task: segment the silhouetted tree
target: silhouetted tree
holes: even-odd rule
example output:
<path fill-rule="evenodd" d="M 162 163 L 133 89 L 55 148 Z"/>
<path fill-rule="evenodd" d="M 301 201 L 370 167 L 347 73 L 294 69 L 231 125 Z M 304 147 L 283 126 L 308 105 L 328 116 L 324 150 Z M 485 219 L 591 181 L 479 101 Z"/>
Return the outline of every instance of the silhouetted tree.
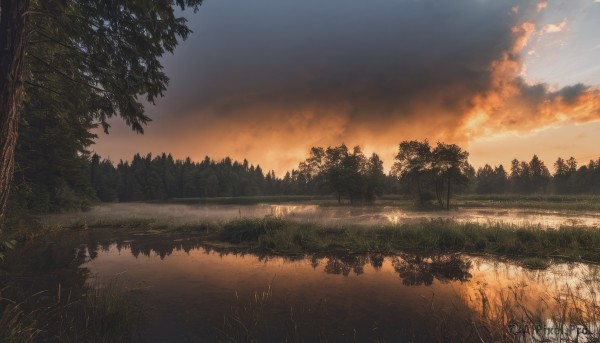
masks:
<path fill-rule="evenodd" d="M 408 183 L 412 194 L 417 202 L 422 205 L 431 199 L 427 184 L 432 180 L 432 167 L 433 159 L 430 145 L 427 140 L 421 141 L 412 140 L 414 141 L 402 141 L 399 146 L 399 151 L 396 157 L 396 161 L 393 166 L 392 171 L 393 175 L 397 176 L 400 180 Z"/>
<path fill-rule="evenodd" d="M 435 176 L 436 194 L 439 203 L 443 206 L 443 202 L 441 197 L 446 189 L 446 208 L 450 209 L 451 185 L 454 184 L 460 185 L 468 183 L 467 171 L 470 166 L 468 163 L 468 152 L 464 151 L 457 145 L 453 144 L 449 145 L 438 141 L 436 148 L 432 152 L 432 169 Z"/>
<path fill-rule="evenodd" d="M 476 192 L 480 194 L 499 194 L 504 193 L 508 191 L 508 178 L 507 174 L 502 164 L 494 168 L 487 164 L 482 168 L 478 168 L 476 175 Z"/>
<path fill-rule="evenodd" d="M 440 206 L 444 206 L 444 194 L 446 201 L 446 208 L 449 208 L 452 184 L 459 185 L 468 183 L 467 173 L 473 168 L 468 163 L 468 152 L 464 151 L 457 145 L 449 145 L 441 142 L 437 143 L 436 147 L 432 152 L 430 144 L 426 141 L 405 141 L 400 144 L 399 149 L 392 172 L 410 184 L 413 195 L 419 204 L 423 204 L 431 199 L 429 190 L 433 189 L 437 200 Z"/>
<path fill-rule="evenodd" d="M 78 116 L 82 121 L 97 120 L 107 132 L 109 117 L 121 116 L 130 127 L 139 132 L 143 131 L 142 126 L 149 120 L 140 101 L 144 96 L 150 104 L 165 90 L 168 80 L 158 60 L 166 52 L 173 52 L 179 38 L 185 38 L 190 32 L 184 18 L 176 18 L 175 7 L 183 9 L 188 6 L 196 9 L 202 0 L 135 1 L 25 0 L 2 0 L 0 4 L 0 123 L 0 226 L 4 217 L 12 178 L 17 142 L 17 129 L 24 99 L 31 100 L 31 88 L 44 89 L 44 103 L 53 105 L 44 108 L 55 112 L 48 115 L 56 115 L 63 109 L 69 110 L 78 109 L 69 115 Z M 63 85 L 75 85 L 71 92 L 63 93 Z"/>

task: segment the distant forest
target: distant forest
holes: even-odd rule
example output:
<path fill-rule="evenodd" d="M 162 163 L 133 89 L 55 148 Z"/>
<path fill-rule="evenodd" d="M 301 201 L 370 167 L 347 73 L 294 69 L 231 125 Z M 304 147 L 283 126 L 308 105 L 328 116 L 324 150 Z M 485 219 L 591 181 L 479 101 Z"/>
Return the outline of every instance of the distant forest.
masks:
<path fill-rule="evenodd" d="M 437 202 L 442 206 L 449 206 L 450 194 L 497 194 L 504 193 L 527 194 L 570 194 L 585 193 L 600 194 L 600 159 L 580 166 L 574 158 L 560 158 L 553 164 L 554 174 L 536 155 L 529 161 L 513 160 L 508 170 L 503 166 L 486 165 L 476 170 L 467 161 L 468 153 L 457 146 L 440 143 L 434 148 L 426 141 L 402 142 L 391 171 L 385 175 L 382 162 L 378 155 L 365 156 L 359 147 L 350 150 L 344 145 L 326 148 L 316 147 L 311 149 L 310 156 L 295 169 L 281 176 L 245 160 L 240 162 L 227 158 L 216 161 L 207 157 L 200 162 L 174 159 L 169 153 L 156 156 L 135 154 L 131 160 L 114 163 L 95 154 L 91 156 L 81 152 L 86 144 L 78 147 L 68 143 L 57 149 L 44 149 L 34 144 L 41 139 L 27 131 L 34 129 L 29 122 L 24 137 L 20 141 L 10 204 L 10 210 L 43 213 L 82 209 L 95 202 L 162 201 L 175 198 L 255 196 L 264 195 L 333 195 L 340 201 L 347 200 L 352 203 L 369 202 L 384 194 L 396 194 L 413 195 L 420 202 Z M 56 132 L 56 140 L 64 136 L 64 132 Z M 44 137 L 44 142 L 53 137 Z"/>

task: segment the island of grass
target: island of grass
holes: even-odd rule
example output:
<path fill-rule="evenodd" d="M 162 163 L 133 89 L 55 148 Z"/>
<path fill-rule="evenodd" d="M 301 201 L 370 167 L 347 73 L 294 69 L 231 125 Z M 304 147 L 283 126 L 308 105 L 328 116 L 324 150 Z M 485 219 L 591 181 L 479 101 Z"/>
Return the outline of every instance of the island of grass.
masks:
<path fill-rule="evenodd" d="M 395 225 L 368 226 L 364 225 L 325 225 L 299 222 L 266 215 L 264 218 L 243 218 L 226 221 L 202 221 L 174 223 L 163 219 L 149 218 L 79 221 L 61 225 L 45 226 L 43 232 L 53 232 L 59 230 L 111 230 L 112 235 L 136 233 L 142 235 L 195 237 L 206 243 L 256 253 L 276 255 L 299 255 L 329 253 L 354 254 L 377 253 L 391 255 L 400 252 L 407 252 L 423 254 L 449 254 L 454 253 L 483 254 L 519 260 L 527 267 L 542 268 L 548 266 L 550 260 L 573 261 L 592 263 L 600 263 L 600 230 L 593 227 L 562 226 L 555 228 L 546 228 L 539 225 L 520 225 L 501 223 L 465 223 L 442 219 L 433 219 Z M 14 239 L 25 240 L 27 236 L 15 233 Z"/>

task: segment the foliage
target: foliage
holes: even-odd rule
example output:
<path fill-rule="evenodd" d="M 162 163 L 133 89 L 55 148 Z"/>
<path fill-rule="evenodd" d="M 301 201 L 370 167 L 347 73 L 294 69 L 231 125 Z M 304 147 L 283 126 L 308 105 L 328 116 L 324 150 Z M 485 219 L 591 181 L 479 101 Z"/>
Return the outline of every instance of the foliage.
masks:
<path fill-rule="evenodd" d="M 378 155 L 374 153 L 369 159 L 363 154 L 359 146 L 354 147 L 351 153 L 343 143 L 342 145 L 325 149 L 319 147 L 311 149 L 311 156 L 299 166 L 300 179 L 317 184 L 319 188 L 335 194 L 339 204 L 343 198 L 348 198 L 352 204 L 360 202 L 371 202 L 382 193 L 385 176 L 383 172 L 383 165 Z"/>
<path fill-rule="evenodd" d="M 423 141 L 405 141 L 401 143 L 392 172 L 402 180 L 412 185 L 412 192 L 418 204 L 423 205 L 432 200 L 432 190 L 439 205 L 444 207 L 444 196 L 446 199 L 446 207 L 450 208 L 451 185 L 462 185 L 468 182 L 467 174 L 472 167 L 468 163 L 468 153 L 455 144 L 449 145 L 441 142 L 432 150 L 427 140 Z"/>
<path fill-rule="evenodd" d="M 18 20 L 27 19 L 27 33 L 17 43 L 25 48 L 24 69 L 13 79 L 24 80 L 24 103 L 3 104 L 21 110 L 9 112 L 15 122 L 20 118 L 18 143 L 4 145 L 2 166 L 12 172 L 12 157 L 16 155 L 15 184 L 2 181 L 1 195 L 12 192 L 11 211 L 53 212 L 64 209 L 79 209 L 87 207 L 95 198 L 88 175 L 88 148 L 94 136 L 90 131 L 99 124 L 108 132 L 110 117 L 122 117 L 127 125 L 137 132 L 143 132 L 143 127 L 150 119 L 144 113 L 143 101 L 153 104 L 166 88 L 168 80 L 158 59 L 167 52 L 173 52 L 179 39 L 185 39 L 191 31 L 186 24 L 186 19 L 176 15 L 176 9 L 198 8 L 202 0 L 183 0 L 153 1 L 145 0 L 123 1 L 33 0 L 1 2 L 0 9 L 4 13 L 17 3 L 23 8 L 24 15 L 16 16 Z M 10 31 L 17 23 L 3 22 L 13 17 L 3 15 L 1 29 Z M 110 194 L 99 194 L 105 201 L 115 195 Z M 3 201 L 0 205 L 0 219 L 5 213 Z M 9 124 L 9 120 L 2 123 L 3 132 Z M 14 92 L 20 94 L 22 87 L 18 85 Z M 9 60 L 20 56 L 7 56 Z"/>

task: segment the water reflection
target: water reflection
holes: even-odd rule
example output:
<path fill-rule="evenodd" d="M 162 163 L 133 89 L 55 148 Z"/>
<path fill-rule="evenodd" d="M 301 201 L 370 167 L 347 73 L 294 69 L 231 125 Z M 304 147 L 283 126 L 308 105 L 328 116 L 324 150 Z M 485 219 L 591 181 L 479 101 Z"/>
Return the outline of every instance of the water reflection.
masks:
<path fill-rule="evenodd" d="M 184 252 L 188 254 L 195 250 L 207 255 L 214 253 L 222 257 L 231 255 L 244 257 L 249 254 L 246 250 L 219 247 L 207 244 L 200 239 L 194 238 L 181 238 L 172 240 L 161 238 L 156 239 L 140 239 L 136 240 L 110 239 L 88 242 L 87 248 L 88 262 L 94 260 L 102 253 L 109 253 L 116 250 L 120 254 L 129 253 L 136 258 L 141 256 L 150 257 L 157 256 L 161 261 L 176 252 Z M 435 278 L 440 282 L 459 281 L 468 281 L 472 275 L 468 273 L 472 265 L 469 259 L 456 254 L 449 255 L 437 254 L 431 256 L 403 253 L 388 258 L 394 270 L 400 277 L 405 285 L 432 285 Z M 375 270 L 381 270 L 386 257 L 380 254 L 316 254 L 309 256 L 289 256 L 282 259 L 287 261 L 302 260 L 309 260 L 313 269 L 323 266 L 323 271 L 328 274 L 347 276 L 352 272 L 356 275 L 362 275 L 365 271 L 365 266 L 369 265 Z M 264 254 L 252 253 L 251 256 L 262 262 L 276 261 L 280 258 Z"/>
<path fill-rule="evenodd" d="M 482 257 L 458 255 L 422 255 L 404 252 L 391 256 L 379 254 L 323 254 L 287 257 L 257 254 L 203 243 L 200 238 L 180 236 L 117 235 L 109 230 L 91 230 L 58 236 L 48 242 L 32 244 L 8 257 L 13 281 L 27 293 L 47 288 L 50 296 L 57 294 L 59 284 L 63 293 L 118 275 L 127 284 L 136 289 L 136 294 L 150 307 L 141 336 L 141 341 L 222 341 L 223 317 L 233 313 L 231 309 L 247 309 L 247 299 L 255 299 L 255 294 L 271 285 L 272 295 L 262 309 L 264 327 L 256 332 L 255 340 L 283 341 L 290 338 L 290 327 L 303 328 L 299 334 L 307 341 L 322 339 L 330 341 L 371 340 L 461 341 L 480 340 L 475 333 L 464 328 L 464 323 L 471 323 L 474 315 L 505 334 L 508 319 L 520 319 L 513 298 L 533 313 L 543 305 L 547 312 L 539 314 L 540 318 L 547 318 L 553 310 L 553 298 L 571 296 L 590 304 L 600 289 L 600 274 L 598 266 L 583 264 L 554 264 L 546 271 L 528 270 L 513 263 Z M 498 320 L 499 315 L 506 316 L 505 321 Z"/>
<path fill-rule="evenodd" d="M 471 263 L 469 259 L 462 258 L 457 255 L 436 255 L 427 258 L 417 255 L 412 255 L 402 254 L 402 257 L 397 256 L 392 258 L 392 264 L 396 272 L 398 272 L 403 281 L 403 284 L 411 286 L 418 285 L 432 285 L 434 278 L 442 282 L 459 281 L 468 281 L 471 277 L 469 271 L 471 267 Z"/>

